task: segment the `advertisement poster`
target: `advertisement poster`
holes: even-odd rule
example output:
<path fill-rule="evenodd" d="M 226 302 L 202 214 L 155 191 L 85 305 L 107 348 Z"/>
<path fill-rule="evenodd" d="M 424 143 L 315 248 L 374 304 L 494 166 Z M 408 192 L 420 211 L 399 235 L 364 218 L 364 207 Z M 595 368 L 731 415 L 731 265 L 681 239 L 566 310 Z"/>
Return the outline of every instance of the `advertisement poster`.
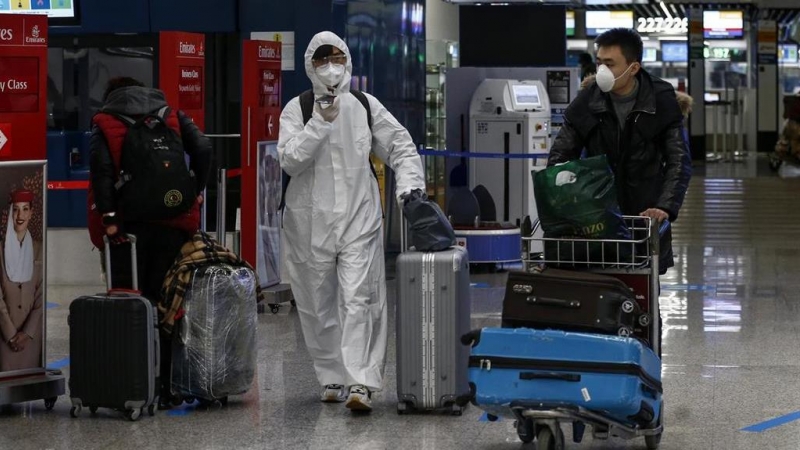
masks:
<path fill-rule="evenodd" d="M 201 130 L 205 131 L 205 98 L 204 94 L 205 44 L 205 35 L 198 33 L 176 32 L 160 32 L 159 68 L 159 87 L 164 91 L 167 101 L 171 105 L 175 105 L 189 116 Z"/>
<path fill-rule="evenodd" d="M 280 283 L 281 245 L 280 229 L 282 221 L 279 210 L 282 193 L 282 171 L 278 161 L 277 142 L 258 142 L 258 188 L 257 199 L 258 203 L 257 268 L 259 279 L 262 285 L 268 286 Z"/>
<path fill-rule="evenodd" d="M 28 162 L 0 162 L 0 242 L 0 315 L 0 378 L 44 371 L 46 294 L 44 283 L 45 278 L 46 218 L 44 194 L 45 190 L 45 161 Z"/>
<path fill-rule="evenodd" d="M 242 99 L 242 176 L 241 223 L 241 256 L 256 268 L 262 288 L 280 283 L 280 219 L 278 211 L 282 188 L 281 172 L 277 158 L 277 146 L 281 108 L 281 42 L 247 40 L 243 42 Z"/>
<path fill-rule="evenodd" d="M 0 161 L 23 160 L 42 160 L 46 158 L 47 76 L 48 17 L 44 15 L 10 14 L 0 14 Z"/>

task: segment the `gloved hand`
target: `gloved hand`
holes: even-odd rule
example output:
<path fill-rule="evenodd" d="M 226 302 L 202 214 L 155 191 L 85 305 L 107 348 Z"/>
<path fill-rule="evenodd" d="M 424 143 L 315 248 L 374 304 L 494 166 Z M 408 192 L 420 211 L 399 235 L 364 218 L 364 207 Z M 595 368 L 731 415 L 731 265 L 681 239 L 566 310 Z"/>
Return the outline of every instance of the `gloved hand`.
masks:
<path fill-rule="evenodd" d="M 326 122 L 331 123 L 338 117 L 339 111 L 339 97 L 337 96 L 331 104 L 324 106 L 317 102 L 315 102 L 314 111 L 319 114 Z"/>
<path fill-rule="evenodd" d="M 427 200 L 427 194 L 419 189 L 415 189 L 408 193 L 401 195 L 401 199 L 403 200 L 403 206 L 407 205 L 409 202 L 419 200 Z"/>

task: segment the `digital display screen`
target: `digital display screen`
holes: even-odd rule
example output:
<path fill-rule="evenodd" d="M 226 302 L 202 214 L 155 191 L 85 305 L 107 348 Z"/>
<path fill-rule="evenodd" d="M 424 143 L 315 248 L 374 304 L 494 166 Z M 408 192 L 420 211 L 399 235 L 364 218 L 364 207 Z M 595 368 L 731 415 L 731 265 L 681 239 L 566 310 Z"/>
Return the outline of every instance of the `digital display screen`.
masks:
<path fill-rule="evenodd" d="M 662 62 L 688 62 L 688 44 L 685 42 L 662 42 Z"/>
<path fill-rule="evenodd" d="M 791 44 L 781 44 L 779 48 L 779 62 L 784 63 L 798 63 L 798 49 L 797 45 Z"/>
<path fill-rule="evenodd" d="M 587 36 L 597 36 L 613 28 L 634 28 L 634 20 L 633 11 L 586 11 L 586 32 Z"/>
<path fill-rule="evenodd" d="M 566 11 L 566 36 L 570 37 L 575 36 L 575 11 Z"/>
<path fill-rule="evenodd" d="M 716 102 L 720 101 L 720 94 L 716 92 L 705 92 L 704 97 L 705 102 Z"/>
<path fill-rule="evenodd" d="M 0 0 L 0 14 L 37 14 L 46 15 L 51 18 L 65 18 L 70 19 L 76 16 L 75 12 L 76 6 L 74 0 Z"/>
<path fill-rule="evenodd" d="M 528 107 L 541 107 L 541 101 L 538 86 L 532 85 L 512 85 L 514 100 L 517 106 Z"/>
<path fill-rule="evenodd" d="M 657 56 L 658 50 L 655 48 L 644 48 L 643 51 L 643 57 L 642 62 L 657 62 Z"/>
<path fill-rule="evenodd" d="M 742 11 L 704 11 L 704 37 L 708 39 L 718 39 L 737 38 L 743 36 L 743 16 Z"/>
<path fill-rule="evenodd" d="M 742 62 L 747 62 L 747 57 L 746 50 L 744 49 L 723 47 L 704 47 L 704 59 L 721 61 Z"/>

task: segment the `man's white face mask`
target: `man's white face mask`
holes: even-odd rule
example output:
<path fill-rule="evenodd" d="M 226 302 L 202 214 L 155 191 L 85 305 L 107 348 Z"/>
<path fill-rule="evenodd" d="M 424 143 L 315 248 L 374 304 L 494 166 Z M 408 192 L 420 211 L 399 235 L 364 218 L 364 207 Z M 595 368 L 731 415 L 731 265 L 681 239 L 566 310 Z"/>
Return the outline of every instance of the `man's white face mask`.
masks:
<path fill-rule="evenodd" d="M 613 72 L 604 64 L 599 66 L 596 76 L 596 82 L 601 91 L 605 93 L 612 91 L 615 85 L 616 81 L 623 77 L 632 68 L 633 64 L 629 65 L 627 69 L 618 77 L 614 77 Z"/>
<path fill-rule="evenodd" d="M 345 65 L 329 63 L 316 68 L 316 73 L 319 78 L 326 86 L 336 88 L 341 82 L 345 73 Z"/>

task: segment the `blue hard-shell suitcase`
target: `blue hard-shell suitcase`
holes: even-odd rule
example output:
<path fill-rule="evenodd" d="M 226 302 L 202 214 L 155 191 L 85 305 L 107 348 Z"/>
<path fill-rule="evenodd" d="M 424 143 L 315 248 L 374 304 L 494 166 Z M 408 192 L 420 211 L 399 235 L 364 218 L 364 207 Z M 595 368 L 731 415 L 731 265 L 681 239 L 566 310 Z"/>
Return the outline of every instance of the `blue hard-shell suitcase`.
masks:
<path fill-rule="evenodd" d="M 581 407 L 628 424 L 648 428 L 658 422 L 662 402 L 661 361 L 652 350 L 634 338 L 520 328 L 485 328 L 465 335 L 461 342 L 472 346 L 469 364 L 469 378 L 472 403 L 492 415 L 513 418 L 512 404 L 532 404 L 544 409 L 565 406 Z"/>

